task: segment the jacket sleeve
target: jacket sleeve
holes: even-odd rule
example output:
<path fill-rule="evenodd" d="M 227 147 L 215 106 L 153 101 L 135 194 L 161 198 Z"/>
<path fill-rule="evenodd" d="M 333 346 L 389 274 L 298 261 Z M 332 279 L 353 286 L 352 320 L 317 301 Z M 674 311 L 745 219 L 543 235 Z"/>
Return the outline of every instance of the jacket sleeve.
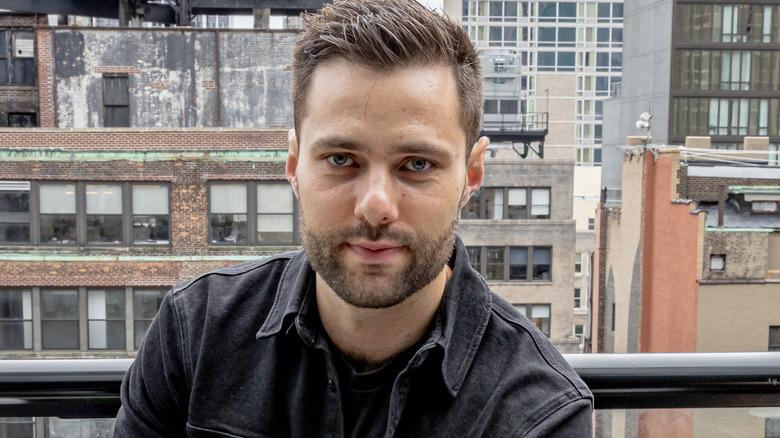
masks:
<path fill-rule="evenodd" d="M 586 398 L 573 401 L 563 406 L 548 417 L 527 434 L 522 437 L 526 438 L 593 438 L 593 416 L 592 401 Z"/>
<path fill-rule="evenodd" d="M 128 370 L 121 385 L 121 407 L 116 418 L 114 437 L 164 437 L 185 436 L 190 388 L 184 348 L 186 344 L 182 339 L 183 331 L 175 308 L 173 295 L 170 291 L 164 299 L 157 315 L 150 326 L 135 360 Z"/>

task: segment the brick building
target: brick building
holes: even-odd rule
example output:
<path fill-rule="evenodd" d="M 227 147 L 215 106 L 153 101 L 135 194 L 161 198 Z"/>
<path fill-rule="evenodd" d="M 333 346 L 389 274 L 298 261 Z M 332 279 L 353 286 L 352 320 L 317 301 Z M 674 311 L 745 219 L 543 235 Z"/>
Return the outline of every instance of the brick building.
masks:
<path fill-rule="evenodd" d="M 603 219 L 598 230 L 602 239 L 598 259 L 603 262 L 599 275 L 600 288 L 594 298 L 598 311 L 594 313 L 595 351 L 612 353 L 780 351 L 780 233 L 780 168 L 771 165 L 765 150 L 755 150 L 756 145 L 768 145 L 768 140 L 747 137 L 741 153 L 713 154 L 706 148 L 625 146 L 622 176 L 622 200 L 620 205 L 602 203 Z M 602 436 L 657 436 L 702 437 L 730 433 L 736 436 L 759 436 L 774 426 L 775 419 L 749 415 L 745 412 L 690 409 L 677 411 L 633 411 L 599 412 L 596 425 Z M 691 138 L 689 144 L 703 141 Z"/>

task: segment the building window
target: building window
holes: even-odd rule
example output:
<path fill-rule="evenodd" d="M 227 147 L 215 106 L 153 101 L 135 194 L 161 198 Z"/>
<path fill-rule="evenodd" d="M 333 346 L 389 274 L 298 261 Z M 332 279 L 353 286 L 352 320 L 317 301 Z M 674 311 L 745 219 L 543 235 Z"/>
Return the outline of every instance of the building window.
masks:
<path fill-rule="evenodd" d="M 88 316 L 88 341 L 89 349 L 125 349 L 125 290 L 87 290 L 88 304 L 87 308 Z"/>
<path fill-rule="evenodd" d="M 511 281 L 551 281 L 551 247 L 472 247 L 468 248 L 473 268 L 478 271 L 488 280 Z M 505 254 L 509 254 L 508 259 Z M 482 253 L 484 249 L 484 258 Z"/>
<path fill-rule="evenodd" d="M 5 288 L 0 290 L 0 351 L 7 350 L 21 351 L 26 350 L 108 350 L 129 351 L 128 347 L 138 349 L 151 323 L 158 311 L 167 289 L 141 288 L 130 292 L 128 288 L 103 289 L 95 288 L 47 289 L 31 288 L 27 289 Z M 83 325 L 86 329 L 86 345 L 82 346 L 80 342 L 80 329 Z M 40 302 L 40 312 L 33 312 L 33 302 Z M 127 331 L 126 318 L 134 323 L 132 331 Z M 132 298 L 132 307 L 126 300 Z M 133 343 L 129 346 L 127 339 L 132 339 Z"/>
<path fill-rule="evenodd" d="M 122 186 L 118 184 L 86 184 L 86 209 L 87 243 L 100 245 L 107 244 L 119 244 L 123 242 L 122 229 L 123 210 L 122 199 Z"/>
<path fill-rule="evenodd" d="M 39 185 L 40 219 L 40 242 L 44 245 L 73 245 L 77 244 L 76 211 L 76 184 L 70 183 L 43 183 Z"/>
<path fill-rule="evenodd" d="M 583 307 L 582 304 L 583 303 L 582 298 L 581 288 L 575 288 L 574 291 L 574 309 L 579 309 Z"/>
<path fill-rule="evenodd" d="M 595 218 L 588 218 L 588 230 L 594 230 L 595 228 Z"/>
<path fill-rule="evenodd" d="M 615 331 L 616 323 L 616 307 L 615 303 L 612 303 L 611 308 L 611 331 Z"/>
<path fill-rule="evenodd" d="M 30 290 L 18 289 L 6 289 L 0 291 L 0 350 L 21 350 L 33 348 L 32 333 L 32 295 Z"/>
<path fill-rule="evenodd" d="M 780 351 L 780 326 L 769 326 L 769 334 L 768 351 Z"/>
<path fill-rule="evenodd" d="M 0 29 L 0 85 L 34 86 L 36 83 L 36 69 L 34 55 L 34 33 L 30 30 L 8 30 Z"/>
<path fill-rule="evenodd" d="M 133 244 L 138 245 L 166 245 L 170 243 L 169 197 L 169 189 L 167 185 L 153 184 L 134 184 L 132 188 L 132 226 Z"/>
<path fill-rule="evenodd" d="M 581 274 L 582 272 L 583 266 L 583 262 L 582 253 L 575 253 L 575 259 L 574 270 L 575 274 Z"/>
<path fill-rule="evenodd" d="M 765 438 L 780 438 L 780 418 L 765 418 Z"/>
<path fill-rule="evenodd" d="M 170 244 L 169 186 L 165 184 L 101 183 L 54 183 L 42 182 L 37 184 L 38 200 L 37 209 L 40 214 L 40 227 L 37 235 L 33 237 L 33 244 L 38 242 L 42 245 L 120 245 L 157 246 Z"/>
<path fill-rule="evenodd" d="M 297 242 L 295 227 L 295 208 L 294 197 L 291 186 L 287 182 L 261 183 L 220 183 L 210 184 L 210 240 L 212 244 L 235 245 L 291 245 Z"/>
<path fill-rule="evenodd" d="M 710 257 L 710 271 L 723 271 L 725 267 L 726 255 L 724 254 L 712 254 Z"/>
<path fill-rule="evenodd" d="M 129 99 L 129 79 L 128 75 L 124 74 L 117 75 L 113 74 L 105 74 L 103 78 L 104 123 L 104 127 L 130 127 Z"/>
<path fill-rule="evenodd" d="M 0 437 L 36 437 L 35 419 L 34 417 L 0 417 Z"/>
<path fill-rule="evenodd" d="M 758 135 L 764 136 L 780 132 L 779 127 L 780 117 L 777 110 L 780 106 L 777 99 L 743 98 L 685 98 L 674 98 L 674 121 L 673 129 L 674 135 L 682 136 L 687 135 L 731 136 Z"/>
<path fill-rule="evenodd" d="M 29 128 L 37 126 L 37 120 L 36 113 L 33 112 L 27 113 L 12 112 L 8 114 L 8 126 L 12 128 Z"/>
<path fill-rule="evenodd" d="M 17 244 L 22 243 L 29 244 L 31 240 L 30 235 L 30 182 L 8 181 L 0 181 L 0 244 Z"/>
<path fill-rule="evenodd" d="M 44 290 L 40 292 L 41 302 L 41 316 L 42 346 L 44 350 L 58 350 L 79 349 L 79 298 L 77 290 Z"/>
<path fill-rule="evenodd" d="M 138 349 L 141 345 L 143 339 L 150 326 L 152 321 L 158 312 L 161 304 L 166 294 L 165 290 L 134 290 L 133 295 L 134 334 L 134 348 Z"/>
<path fill-rule="evenodd" d="M 484 187 L 473 194 L 461 211 L 461 219 L 550 219 L 550 188 L 524 188 Z"/>
<path fill-rule="evenodd" d="M 579 343 L 579 347 L 583 349 L 585 341 L 584 330 L 584 325 L 574 325 L 574 329 L 573 333 L 576 338 L 578 338 Z"/>
<path fill-rule="evenodd" d="M 514 304 L 514 307 L 534 324 L 546 337 L 550 338 L 550 304 Z"/>

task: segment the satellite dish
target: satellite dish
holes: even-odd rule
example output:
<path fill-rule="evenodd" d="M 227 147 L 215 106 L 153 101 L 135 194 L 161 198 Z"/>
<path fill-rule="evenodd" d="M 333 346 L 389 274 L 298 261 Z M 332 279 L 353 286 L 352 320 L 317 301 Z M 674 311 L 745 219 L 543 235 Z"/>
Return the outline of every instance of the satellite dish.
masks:
<path fill-rule="evenodd" d="M 640 116 L 640 119 L 643 121 L 648 122 L 652 117 L 652 115 L 651 114 L 647 112 L 643 112 Z"/>
<path fill-rule="evenodd" d="M 649 128 L 649 122 L 647 121 L 640 120 L 636 122 L 636 128 L 641 131 L 646 129 Z"/>

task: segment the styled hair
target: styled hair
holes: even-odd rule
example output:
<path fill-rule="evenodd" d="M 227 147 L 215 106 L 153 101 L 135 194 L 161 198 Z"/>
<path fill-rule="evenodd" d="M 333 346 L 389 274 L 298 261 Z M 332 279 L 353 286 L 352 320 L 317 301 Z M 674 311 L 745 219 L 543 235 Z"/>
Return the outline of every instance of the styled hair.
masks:
<path fill-rule="evenodd" d="M 317 13 L 303 15 L 303 29 L 300 33 L 294 49 L 292 93 L 295 129 L 300 138 L 301 124 L 307 113 L 307 99 L 314 71 L 320 63 L 329 59 L 342 59 L 379 72 L 417 65 L 436 65 L 452 68 L 456 82 L 460 106 L 459 113 L 460 124 L 466 135 L 466 151 L 469 156 L 472 147 L 479 137 L 483 106 L 483 79 L 478 55 L 467 35 L 460 25 L 447 17 L 432 12 L 414 0 L 334 0 L 333 4 L 327 4 Z"/>

